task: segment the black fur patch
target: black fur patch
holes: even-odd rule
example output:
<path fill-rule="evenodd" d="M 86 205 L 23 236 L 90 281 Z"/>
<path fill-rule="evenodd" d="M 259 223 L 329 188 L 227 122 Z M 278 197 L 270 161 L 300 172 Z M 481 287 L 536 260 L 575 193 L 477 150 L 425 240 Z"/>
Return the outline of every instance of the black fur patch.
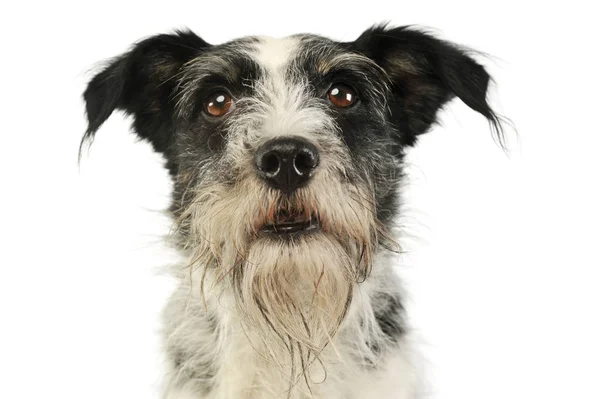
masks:
<path fill-rule="evenodd" d="M 398 294 L 394 293 L 379 292 L 371 299 L 376 322 L 385 340 L 370 340 L 367 343 L 373 354 L 376 355 L 375 359 L 371 358 L 364 358 L 360 359 L 368 368 L 377 367 L 380 358 L 385 355 L 388 348 L 397 346 L 400 340 L 406 332 L 406 328 L 404 320 L 404 309 L 401 298 Z"/>
<path fill-rule="evenodd" d="M 175 106 L 175 95 L 178 82 L 177 77 L 183 65 L 188 61 L 210 47 L 210 45 L 190 31 L 179 31 L 173 34 L 158 35 L 142 41 L 135 45 L 129 52 L 114 59 L 108 67 L 94 77 L 89 84 L 84 94 L 89 125 L 83 140 L 91 138 L 116 108 L 134 117 L 133 127 L 139 136 L 150 141 L 156 150 L 164 153 L 168 152 L 173 140 L 173 125 Z"/>
<path fill-rule="evenodd" d="M 399 295 L 393 295 L 385 293 L 381 293 L 373 300 L 376 304 L 375 311 L 375 316 L 381 330 L 386 337 L 391 341 L 396 342 L 405 332 L 405 327 L 403 321 L 404 308 L 402 304 L 402 301 Z"/>
<path fill-rule="evenodd" d="M 488 119 L 500 143 L 504 142 L 499 118 L 492 110 L 486 98 L 490 77 L 483 67 L 468 55 L 467 51 L 458 46 L 438 39 L 414 28 L 404 27 L 389 29 L 382 25 L 374 27 L 364 32 L 355 42 L 345 43 L 347 49 L 362 53 L 377 62 L 387 73 L 393 83 L 393 95 L 390 101 L 391 118 L 396 127 L 396 131 L 402 133 L 398 136 L 401 145 L 413 145 L 418 135 L 427 132 L 436 119 L 437 111 L 453 97 L 458 97 L 468 106 Z"/>

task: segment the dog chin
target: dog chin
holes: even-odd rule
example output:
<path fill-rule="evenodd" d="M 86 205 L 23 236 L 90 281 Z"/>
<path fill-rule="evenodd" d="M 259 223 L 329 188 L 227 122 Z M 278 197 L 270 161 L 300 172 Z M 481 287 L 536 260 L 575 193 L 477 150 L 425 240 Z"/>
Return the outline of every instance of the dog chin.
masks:
<path fill-rule="evenodd" d="M 355 272 L 357 261 L 337 239 L 330 234 L 319 231 L 312 231 L 282 236 L 265 235 L 258 238 L 250 245 L 247 260 L 243 266 L 243 273 L 238 286 L 240 312 L 246 323 L 259 333 L 259 342 L 269 343 L 270 347 L 264 348 L 267 355 L 283 352 L 289 362 L 289 350 L 300 351 L 296 356 L 300 361 L 307 362 L 319 355 L 335 334 L 347 310 L 356 281 Z M 279 352 L 273 348 L 273 342 L 280 342 Z M 284 361 L 278 357 L 277 362 Z"/>
<path fill-rule="evenodd" d="M 351 244 L 343 243 L 341 239 L 331 233 L 316 229 L 287 234 L 278 234 L 264 233 L 252 241 L 248 248 L 247 261 L 244 267 L 244 273 L 254 272 L 260 275 L 266 274 L 273 275 L 280 272 L 285 273 L 287 279 L 294 278 L 296 283 L 301 284 L 307 281 L 311 281 L 315 278 L 322 278 L 322 274 L 338 274 L 345 280 L 353 280 L 354 271 L 359 261 L 356 257 L 356 251 L 350 250 Z"/>

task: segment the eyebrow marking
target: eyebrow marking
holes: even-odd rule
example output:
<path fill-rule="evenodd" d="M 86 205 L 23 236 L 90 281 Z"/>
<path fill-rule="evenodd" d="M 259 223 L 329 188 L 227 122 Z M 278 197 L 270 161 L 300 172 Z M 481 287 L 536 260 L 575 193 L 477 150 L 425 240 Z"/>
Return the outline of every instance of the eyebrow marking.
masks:
<path fill-rule="evenodd" d="M 364 68 L 377 71 L 379 73 L 385 73 L 383 69 L 372 60 L 362 54 L 346 52 L 347 53 L 338 54 L 331 58 L 329 57 L 324 57 L 320 59 L 317 65 L 317 70 L 319 73 L 326 74 L 335 69 L 355 69 L 359 70 Z"/>
<path fill-rule="evenodd" d="M 254 65 L 247 65 L 254 62 L 247 55 L 247 49 L 251 47 L 251 41 L 246 40 L 238 42 L 231 42 L 199 55 L 185 64 L 180 73 L 181 77 L 178 84 L 178 89 L 176 105 L 176 111 L 178 116 L 186 118 L 191 116 L 195 107 L 196 97 L 199 89 L 208 81 L 212 80 L 216 82 L 221 81 L 223 85 L 233 85 L 238 84 L 245 78 L 244 73 L 252 71 Z"/>

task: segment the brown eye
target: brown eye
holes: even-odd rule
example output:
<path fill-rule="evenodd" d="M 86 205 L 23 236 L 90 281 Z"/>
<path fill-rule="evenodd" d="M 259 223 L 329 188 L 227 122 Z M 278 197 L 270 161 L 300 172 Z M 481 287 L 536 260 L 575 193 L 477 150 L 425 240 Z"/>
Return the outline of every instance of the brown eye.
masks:
<path fill-rule="evenodd" d="M 353 89 L 348 86 L 341 84 L 335 84 L 329 89 L 328 94 L 328 98 L 331 103 L 336 107 L 341 108 L 346 108 L 354 104 L 356 100 L 356 95 Z"/>
<path fill-rule="evenodd" d="M 232 103 L 232 99 L 230 95 L 224 92 L 215 92 L 208 97 L 205 102 L 205 110 L 208 114 L 212 116 L 219 117 L 223 116 L 228 113 L 231 107 Z"/>

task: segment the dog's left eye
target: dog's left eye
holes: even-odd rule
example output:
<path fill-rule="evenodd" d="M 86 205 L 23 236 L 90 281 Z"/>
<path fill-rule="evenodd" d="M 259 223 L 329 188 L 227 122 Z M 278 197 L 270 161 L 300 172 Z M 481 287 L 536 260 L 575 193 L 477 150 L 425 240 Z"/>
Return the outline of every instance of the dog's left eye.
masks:
<path fill-rule="evenodd" d="M 215 117 L 219 117 L 223 116 L 228 113 L 231 107 L 232 103 L 232 98 L 229 94 L 225 92 L 220 91 L 209 95 L 205 101 L 205 111 L 210 115 Z"/>
<path fill-rule="evenodd" d="M 336 107 L 341 108 L 345 108 L 349 107 L 355 103 L 357 97 L 353 89 L 347 85 L 341 84 L 335 84 L 328 90 L 328 98 L 331 103 Z"/>

